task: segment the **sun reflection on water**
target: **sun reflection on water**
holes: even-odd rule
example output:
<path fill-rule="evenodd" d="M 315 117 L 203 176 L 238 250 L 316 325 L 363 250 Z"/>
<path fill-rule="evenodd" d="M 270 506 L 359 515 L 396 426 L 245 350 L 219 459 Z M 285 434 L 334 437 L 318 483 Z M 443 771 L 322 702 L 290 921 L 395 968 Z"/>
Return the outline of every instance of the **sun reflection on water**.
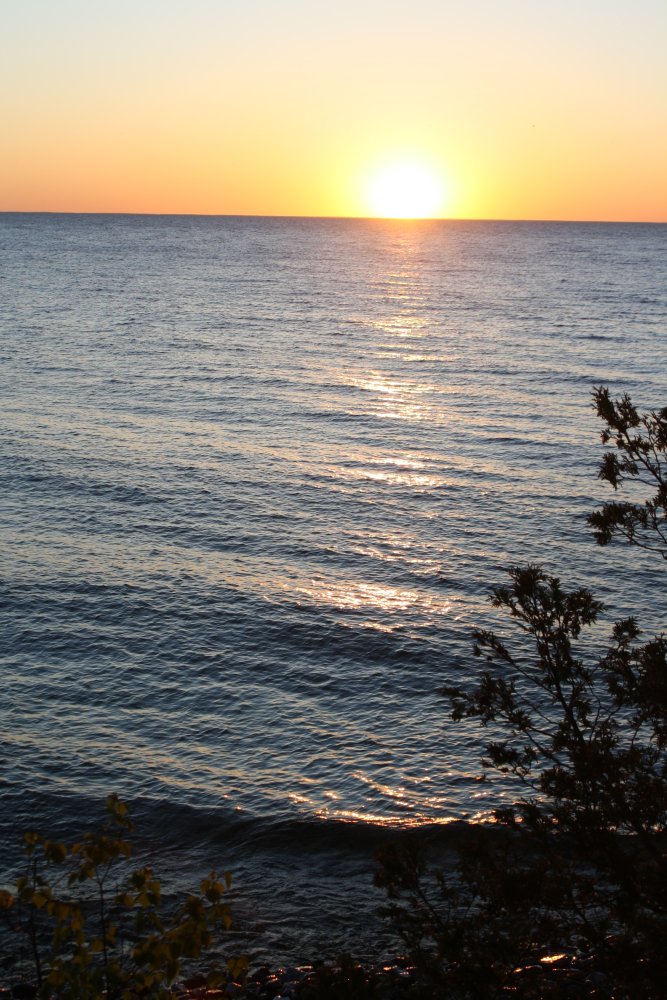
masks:
<path fill-rule="evenodd" d="M 326 807 L 321 807 L 315 811 L 316 818 L 325 821 L 333 820 L 346 823 L 368 824 L 384 828 L 400 830 L 409 829 L 415 829 L 432 826 L 449 826 L 460 821 L 464 813 L 458 816 L 446 815 L 433 815 L 421 812 L 412 815 L 390 816 L 375 812 L 356 809 L 345 809 L 333 810 Z M 496 822 L 493 812 L 489 809 L 471 814 L 465 814 L 466 822 L 474 824 L 492 824 Z"/>
<path fill-rule="evenodd" d="M 377 615 L 397 615 L 410 609 L 417 607 L 434 615 L 446 615 L 451 610 L 452 602 L 447 598 L 428 595 L 412 589 L 379 584 L 364 580 L 334 580 L 322 578 L 313 578 L 307 583 L 296 584 L 296 592 L 315 604 L 339 611 L 357 611 L 372 612 Z M 373 628 L 380 628 L 384 625 L 373 617 L 365 624 Z"/>
<path fill-rule="evenodd" d="M 389 376 L 380 371 L 374 370 L 365 375 L 351 376 L 346 379 L 346 384 L 369 396 L 363 404 L 369 413 L 386 418 L 416 421 L 424 419 L 435 411 L 435 399 L 441 395 L 441 388 L 433 383 L 404 378 L 398 379 Z"/>

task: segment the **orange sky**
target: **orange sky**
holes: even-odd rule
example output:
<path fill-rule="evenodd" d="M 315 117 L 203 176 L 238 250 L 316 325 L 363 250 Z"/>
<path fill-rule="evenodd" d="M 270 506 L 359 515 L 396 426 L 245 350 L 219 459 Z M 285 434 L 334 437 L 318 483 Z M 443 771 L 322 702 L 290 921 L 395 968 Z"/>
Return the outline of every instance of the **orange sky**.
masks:
<path fill-rule="evenodd" d="M 456 217 L 667 221 L 667 5 L 660 0 L 501 0 L 340 0 L 336 3 L 297 0 L 4 0 L 0 14 L 0 210 L 101 211 L 297 215 L 369 215 L 373 177 L 395 160 L 410 159 L 437 176 L 445 193 L 436 214 Z"/>

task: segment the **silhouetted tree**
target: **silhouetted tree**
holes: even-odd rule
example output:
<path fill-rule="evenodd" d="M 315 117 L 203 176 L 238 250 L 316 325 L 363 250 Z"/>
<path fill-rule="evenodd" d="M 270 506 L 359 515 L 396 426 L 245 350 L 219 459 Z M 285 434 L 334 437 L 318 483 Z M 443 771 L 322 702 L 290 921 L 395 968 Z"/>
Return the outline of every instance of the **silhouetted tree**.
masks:
<path fill-rule="evenodd" d="M 667 560 L 667 459 L 665 455 L 667 447 L 667 407 L 640 415 L 627 394 L 614 403 L 606 387 L 594 389 L 594 400 L 598 415 L 606 424 L 602 434 L 603 444 L 613 443 L 617 451 L 606 451 L 600 467 L 599 478 L 607 482 L 616 490 L 625 482 L 656 492 L 643 502 L 609 502 L 588 517 L 600 545 L 608 544 L 616 534 L 633 544 L 658 553 Z"/>
<path fill-rule="evenodd" d="M 485 765 L 517 779 L 523 791 L 512 807 L 497 811 L 498 830 L 471 829 L 452 870 L 430 872 L 419 849 L 395 849 L 384 854 L 377 880 L 389 893 L 386 911 L 422 972 L 423 997 L 578 996 L 656 998 L 665 996 L 667 921 L 667 641 L 663 635 L 641 642 L 637 621 L 632 617 L 615 623 L 607 649 L 593 657 L 584 632 L 594 624 L 603 606 L 585 588 L 567 589 L 537 566 L 512 567 L 509 585 L 493 590 L 493 605 L 506 611 L 520 634 L 511 642 L 486 629 L 475 633 L 475 651 L 487 664 L 473 689 L 446 688 L 454 720 L 474 719 L 502 735 L 486 744 Z M 601 440 L 617 450 L 605 452 L 599 475 L 617 490 L 627 479 L 655 491 L 632 502 L 606 504 L 589 518 L 599 543 L 606 544 L 616 535 L 667 558 L 666 510 L 667 492 L 667 409 L 639 416 L 628 395 L 614 403 L 605 387 L 594 390 L 595 406 L 605 425 Z"/>

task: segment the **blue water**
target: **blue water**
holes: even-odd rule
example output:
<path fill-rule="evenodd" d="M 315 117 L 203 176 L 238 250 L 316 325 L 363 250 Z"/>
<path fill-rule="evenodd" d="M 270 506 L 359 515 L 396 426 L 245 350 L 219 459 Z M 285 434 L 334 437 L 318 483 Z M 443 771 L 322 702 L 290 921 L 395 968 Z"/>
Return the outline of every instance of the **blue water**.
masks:
<path fill-rule="evenodd" d="M 617 613 L 636 613 L 653 630 L 665 624 L 665 604 L 654 596 L 659 569 L 640 553 L 594 546 L 584 517 L 607 494 L 595 477 L 601 449 L 589 392 L 600 382 L 648 407 L 667 403 L 667 227 L 642 225 L 356 221 L 181 217 L 0 215 L 1 507 L 2 733 L 0 772 L 4 803 L 0 837 L 7 858 L 20 830 L 91 818 L 108 791 L 117 790 L 151 829 L 151 846 L 181 872 L 206 859 L 235 869 L 245 911 L 273 923 L 275 949 L 305 941 L 299 923 L 308 899 L 329 899 L 329 928 L 384 829 L 481 817 L 513 792 L 494 779 L 479 783 L 481 738 L 475 727 L 451 724 L 437 691 L 442 685 L 474 676 L 471 629 L 498 623 L 486 597 L 512 562 L 539 561 L 571 581 L 590 585 Z"/>

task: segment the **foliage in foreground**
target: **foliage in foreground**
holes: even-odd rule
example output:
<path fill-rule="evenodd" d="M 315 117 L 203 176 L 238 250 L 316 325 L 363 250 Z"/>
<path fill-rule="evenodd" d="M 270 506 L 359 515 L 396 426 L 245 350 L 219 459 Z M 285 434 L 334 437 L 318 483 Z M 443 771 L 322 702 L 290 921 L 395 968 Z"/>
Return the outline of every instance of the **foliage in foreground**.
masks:
<path fill-rule="evenodd" d="M 161 884 L 149 867 L 131 868 L 132 846 L 128 838 L 133 828 L 126 805 L 114 794 L 107 798 L 108 821 L 104 829 L 86 834 L 77 844 L 57 843 L 31 832 L 24 835 L 28 863 L 26 873 L 17 879 L 15 892 L 0 891 L 0 908 L 6 911 L 28 954 L 23 975 L 36 986 L 38 996 L 77 1000 L 129 1000 L 140 997 L 172 997 L 169 987 L 179 974 L 183 960 L 199 958 L 216 943 L 231 923 L 229 908 L 223 897 L 231 882 L 228 872 L 220 878 L 213 872 L 201 882 L 200 891 L 185 898 L 174 912 L 165 915 L 161 899 Z M 223 967 L 209 960 L 208 985 L 215 986 L 245 972 L 244 959 L 230 959 Z"/>
<path fill-rule="evenodd" d="M 454 720 L 473 719 L 499 736 L 486 744 L 485 766 L 516 778 L 523 792 L 511 808 L 498 811 L 496 830 L 471 829 L 452 872 L 430 870 L 419 845 L 385 852 L 377 878 L 390 897 L 385 910 L 421 971 L 426 996 L 485 998 L 503 995 L 534 997 L 573 995 L 622 998 L 662 998 L 667 970 L 667 643 L 664 635 L 642 641 L 634 618 L 616 622 L 606 649 L 590 656 L 587 634 L 603 607 L 586 588 L 567 589 L 537 566 L 511 568 L 509 585 L 496 588 L 492 600 L 509 615 L 517 633 L 511 641 L 483 629 L 475 634 L 475 651 L 487 665 L 473 689 L 446 688 Z M 605 453 L 599 475 L 615 489 L 631 479 L 640 501 L 608 504 L 588 518 L 601 545 L 618 537 L 667 558 L 667 409 L 640 416 L 627 395 L 614 403 L 602 387 L 593 393 L 598 414 L 605 422 L 602 440 L 616 449 Z"/>

